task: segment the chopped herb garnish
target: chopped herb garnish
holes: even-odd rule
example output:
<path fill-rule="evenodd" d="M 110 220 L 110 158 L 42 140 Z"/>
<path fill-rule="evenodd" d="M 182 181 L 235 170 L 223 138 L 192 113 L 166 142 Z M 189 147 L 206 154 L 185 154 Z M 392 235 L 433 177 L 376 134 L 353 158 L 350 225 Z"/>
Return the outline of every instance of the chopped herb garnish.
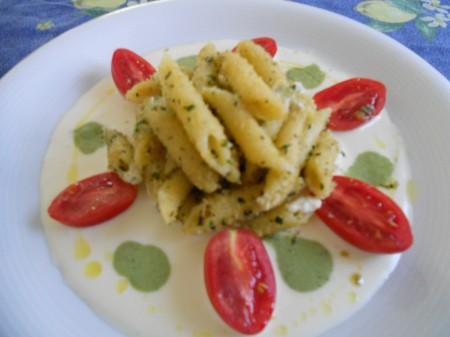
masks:
<path fill-rule="evenodd" d="M 184 107 L 184 109 L 188 111 L 190 111 L 194 109 L 195 107 L 195 105 L 193 104 L 191 104 Z"/>
<path fill-rule="evenodd" d="M 156 180 L 159 180 L 160 178 L 160 172 L 157 171 L 152 173 L 152 178 Z"/>
<path fill-rule="evenodd" d="M 320 190 L 324 190 L 324 186 L 323 183 L 320 183 Z"/>
<path fill-rule="evenodd" d="M 281 225 L 282 223 L 283 225 L 283 218 L 279 216 L 276 216 L 275 221 L 276 223 Z"/>
<path fill-rule="evenodd" d="M 285 144 L 281 147 L 283 152 L 286 153 L 287 153 L 288 149 L 290 145 L 291 144 Z"/>
<path fill-rule="evenodd" d="M 165 80 L 166 80 L 171 76 L 172 72 L 173 71 L 169 71 L 165 76 Z"/>
<path fill-rule="evenodd" d="M 239 203 L 245 203 L 245 199 L 241 197 L 238 197 L 237 200 Z"/>
<path fill-rule="evenodd" d="M 216 227 L 213 222 L 214 221 L 210 221 L 208 225 L 210 229 L 215 230 L 216 228 Z"/>

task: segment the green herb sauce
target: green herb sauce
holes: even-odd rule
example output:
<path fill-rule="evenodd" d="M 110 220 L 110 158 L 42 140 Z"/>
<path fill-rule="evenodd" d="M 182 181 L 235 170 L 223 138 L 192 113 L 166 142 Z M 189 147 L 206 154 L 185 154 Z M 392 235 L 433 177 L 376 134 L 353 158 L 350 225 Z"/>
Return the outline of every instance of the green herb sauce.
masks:
<path fill-rule="evenodd" d="M 168 280 L 170 273 L 170 266 L 169 261 L 165 253 L 158 247 L 151 245 L 143 245 L 136 242 L 128 241 L 121 244 L 115 251 L 113 259 L 113 265 L 117 273 L 127 278 L 132 286 L 138 290 L 146 292 L 155 291 L 162 287 Z"/>
<path fill-rule="evenodd" d="M 308 240 L 285 235 L 277 235 L 270 239 L 276 251 L 277 257 L 277 263 L 283 279 L 289 287 L 300 292 L 306 292 L 315 290 L 321 287 L 329 280 L 333 267 L 332 257 L 329 251 L 321 244 L 315 241 Z"/>
<path fill-rule="evenodd" d="M 392 185 L 392 175 L 394 168 L 394 164 L 386 157 L 376 152 L 368 151 L 362 153 L 358 155 L 353 165 L 348 169 L 348 174 L 353 177 L 367 182 L 375 186 L 388 186 Z"/>
<path fill-rule="evenodd" d="M 89 122 L 74 130 L 73 136 L 74 144 L 82 153 L 86 154 L 90 154 L 94 152 L 105 144 L 104 137 L 104 129 L 102 125 L 96 122 Z"/>
<path fill-rule="evenodd" d="M 325 77 L 325 73 L 315 64 L 310 65 L 302 68 L 298 67 L 295 67 L 288 70 L 287 75 L 288 79 L 301 82 L 305 89 L 312 89 L 318 86 L 324 81 Z"/>
<path fill-rule="evenodd" d="M 188 70 L 193 71 L 197 63 L 197 57 L 196 55 L 192 55 L 190 56 L 182 57 L 178 59 L 177 58 L 177 62 L 182 69 L 184 70 Z"/>

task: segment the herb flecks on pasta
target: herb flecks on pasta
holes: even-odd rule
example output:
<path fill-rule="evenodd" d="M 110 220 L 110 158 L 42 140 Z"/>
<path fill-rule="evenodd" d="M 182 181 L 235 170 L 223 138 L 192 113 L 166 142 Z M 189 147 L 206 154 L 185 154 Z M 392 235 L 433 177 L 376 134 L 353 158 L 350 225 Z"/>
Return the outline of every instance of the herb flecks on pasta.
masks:
<path fill-rule="evenodd" d="M 262 237 L 306 223 L 312 215 L 317 205 L 330 194 L 333 188 L 332 178 L 335 168 L 334 162 L 339 151 L 337 142 L 327 128 L 330 111 L 317 109 L 312 99 L 297 91 L 279 66 L 265 50 L 251 41 L 241 41 L 234 51 L 217 51 L 213 44 L 206 44 L 196 57 L 195 65 L 188 75 L 167 55 L 163 56 L 158 72 L 149 79 L 137 84 L 127 92 L 126 99 L 141 105 L 131 141 L 121 132 L 108 130 L 105 135 L 108 151 L 109 167 L 127 181 L 137 184 L 143 180 L 150 195 L 156 202 L 165 223 L 180 221 L 185 232 L 195 234 L 214 231 L 224 227 L 241 227 L 250 229 Z M 309 204 L 304 209 L 298 205 Z"/>
<path fill-rule="evenodd" d="M 168 108 L 174 111 L 178 119 L 181 123 L 189 138 L 204 161 L 214 170 L 231 182 L 236 183 L 240 183 L 240 174 L 237 161 L 233 153 L 233 146 L 225 147 L 221 145 L 229 142 L 223 127 L 203 100 L 201 94 L 197 91 L 192 83 L 189 79 L 181 70 L 176 62 L 171 59 L 167 54 L 162 59 L 159 69 L 162 87 L 163 96 L 165 97 Z"/>

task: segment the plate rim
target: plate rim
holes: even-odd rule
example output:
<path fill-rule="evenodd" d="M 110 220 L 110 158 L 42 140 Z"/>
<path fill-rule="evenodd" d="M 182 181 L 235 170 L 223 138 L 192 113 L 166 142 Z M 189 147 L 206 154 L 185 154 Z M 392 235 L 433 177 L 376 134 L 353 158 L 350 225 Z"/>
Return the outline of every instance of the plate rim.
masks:
<path fill-rule="evenodd" d="M 342 15 L 319 8 L 303 4 L 291 3 L 295 6 L 302 6 L 312 8 L 315 10 L 327 12 L 329 14 L 340 17 L 346 21 L 353 25 L 357 25 L 376 35 L 381 36 L 398 50 L 404 53 L 409 53 L 412 58 L 425 69 L 425 74 L 430 81 L 435 81 L 439 78 L 440 85 L 444 84 L 450 88 L 450 83 L 447 79 L 425 60 L 415 53 L 403 45 L 392 38 L 369 27 L 359 22 L 346 17 Z M 36 53 L 41 52 L 47 48 L 51 48 L 55 44 L 73 34 L 77 34 L 78 30 L 85 29 L 91 25 L 97 24 L 100 20 L 105 20 L 110 17 L 118 15 L 125 11 L 138 10 L 139 6 L 136 7 L 126 8 L 91 20 L 69 30 L 61 34 L 31 53 L 15 66 L 6 73 L 0 80 L 0 89 L 6 86 L 5 79 L 10 80 L 10 78 L 28 63 L 35 57 Z M 148 3 L 141 6 L 152 6 L 175 2 L 175 0 L 166 0 L 159 2 Z M 271 0 L 275 4 L 280 2 L 276 0 Z M 193 3 L 198 3 L 202 1 L 190 1 Z M 255 4 L 258 2 L 254 0 L 250 0 Z M 240 3 L 234 0 L 229 2 Z M 0 90 L 0 97 L 2 92 L 1 90 Z M 60 117 L 61 117 L 63 113 L 62 111 Z"/>

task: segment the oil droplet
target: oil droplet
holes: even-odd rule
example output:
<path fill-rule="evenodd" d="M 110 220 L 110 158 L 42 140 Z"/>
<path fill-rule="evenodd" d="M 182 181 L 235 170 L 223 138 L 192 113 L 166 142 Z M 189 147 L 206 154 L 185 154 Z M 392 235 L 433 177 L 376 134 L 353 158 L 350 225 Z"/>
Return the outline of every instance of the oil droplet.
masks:
<path fill-rule="evenodd" d="M 89 278 L 94 278 L 98 277 L 101 273 L 102 269 L 102 265 L 98 262 L 97 261 L 93 261 L 86 264 L 84 270 L 84 275 Z"/>
<path fill-rule="evenodd" d="M 288 331 L 288 327 L 284 325 L 281 325 L 275 328 L 275 334 L 278 336 L 283 336 L 287 335 Z"/>
<path fill-rule="evenodd" d="M 76 163 L 72 163 L 68 169 L 66 178 L 68 182 L 69 183 L 71 184 L 77 181 L 78 179 L 78 164 Z"/>
<path fill-rule="evenodd" d="M 307 320 L 307 314 L 306 312 L 302 312 L 300 315 L 300 320 L 305 321 Z"/>
<path fill-rule="evenodd" d="M 374 140 L 374 141 L 376 145 L 377 146 L 381 149 L 382 149 L 386 148 L 386 144 L 379 138 L 377 136 Z"/>
<path fill-rule="evenodd" d="M 156 313 L 158 310 L 157 306 L 153 305 L 149 305 L 147 309 L 148 312 L 151 313 Z"/>
<path fill-rule="evenodd" d="M 194 331 L 192 334 L 193 337 L 213 337 L 213 334 L 211 332 L 207 331 Z"/>
<path fill-rule="evenodd" d="M 176 326 L 176 330 L 177 332 L 181 332 L 183 329 L 182 325 L 179 323 L 177 323 Z"/>
<path fill-rule="evenodd" d="M 413 203 L 414 203 L 417 197 L 417 188 L 415 183 L 413 180 L 409 180 L 407 183 L 407 194 L 410 202 Z"/>
<path fill-rule="evenodd" d="M 354 273 L 350 276 L 350 280 L 353 285 L 358 286 L 362 286 L 364 284 L 364 280 L 360 273 Z"/>
<path fill-rule="evenodd" d="M 74 148 L 73 146 L 72 154 L 71 163 L 68 170 L 66 174 L 66 178 L 69 184 L 71 184 L 77 181 L 78 179 L 78 155 L 79 155 L 78 151 L 75 146 Z"/>
<path fill-rule="evenodd" d="M 323 302 L 322 305 L 322 310 L 325 315 L 331 315 L 333 310 L 331 304 L 328 302 Z"/>
<path fill-rule="evenodd" d="M 116 285 L 116 291 L 118 294 L 122 294 L 128 288 L 129 284 L 128 280 L 126 279 L 122 279 L 118 281 Z"/>
<path fill-rule="evenodd" d="M 352 291 L 348 293 L 348 298 L 351 304 L 352 302 L 353 304 L 357 302 L 358 298 L 356 292 Z"/>
<path fill-rule="evenodd" d="M 73 251 L 75 259 L 80 260 L 85 258 L 89 256 L 91 252 L 91 249 L 89 244 L 85 238 L 84 238 L 80 233 L 75 240 L 74 247 L 74 251 Z"/>
<path fill-rule="evenodd" d="M 350 255 L 348 251 L 344 250 L 343 249 L 340 253 L 341 256 L 345 258 L 348 258 Z"/>

